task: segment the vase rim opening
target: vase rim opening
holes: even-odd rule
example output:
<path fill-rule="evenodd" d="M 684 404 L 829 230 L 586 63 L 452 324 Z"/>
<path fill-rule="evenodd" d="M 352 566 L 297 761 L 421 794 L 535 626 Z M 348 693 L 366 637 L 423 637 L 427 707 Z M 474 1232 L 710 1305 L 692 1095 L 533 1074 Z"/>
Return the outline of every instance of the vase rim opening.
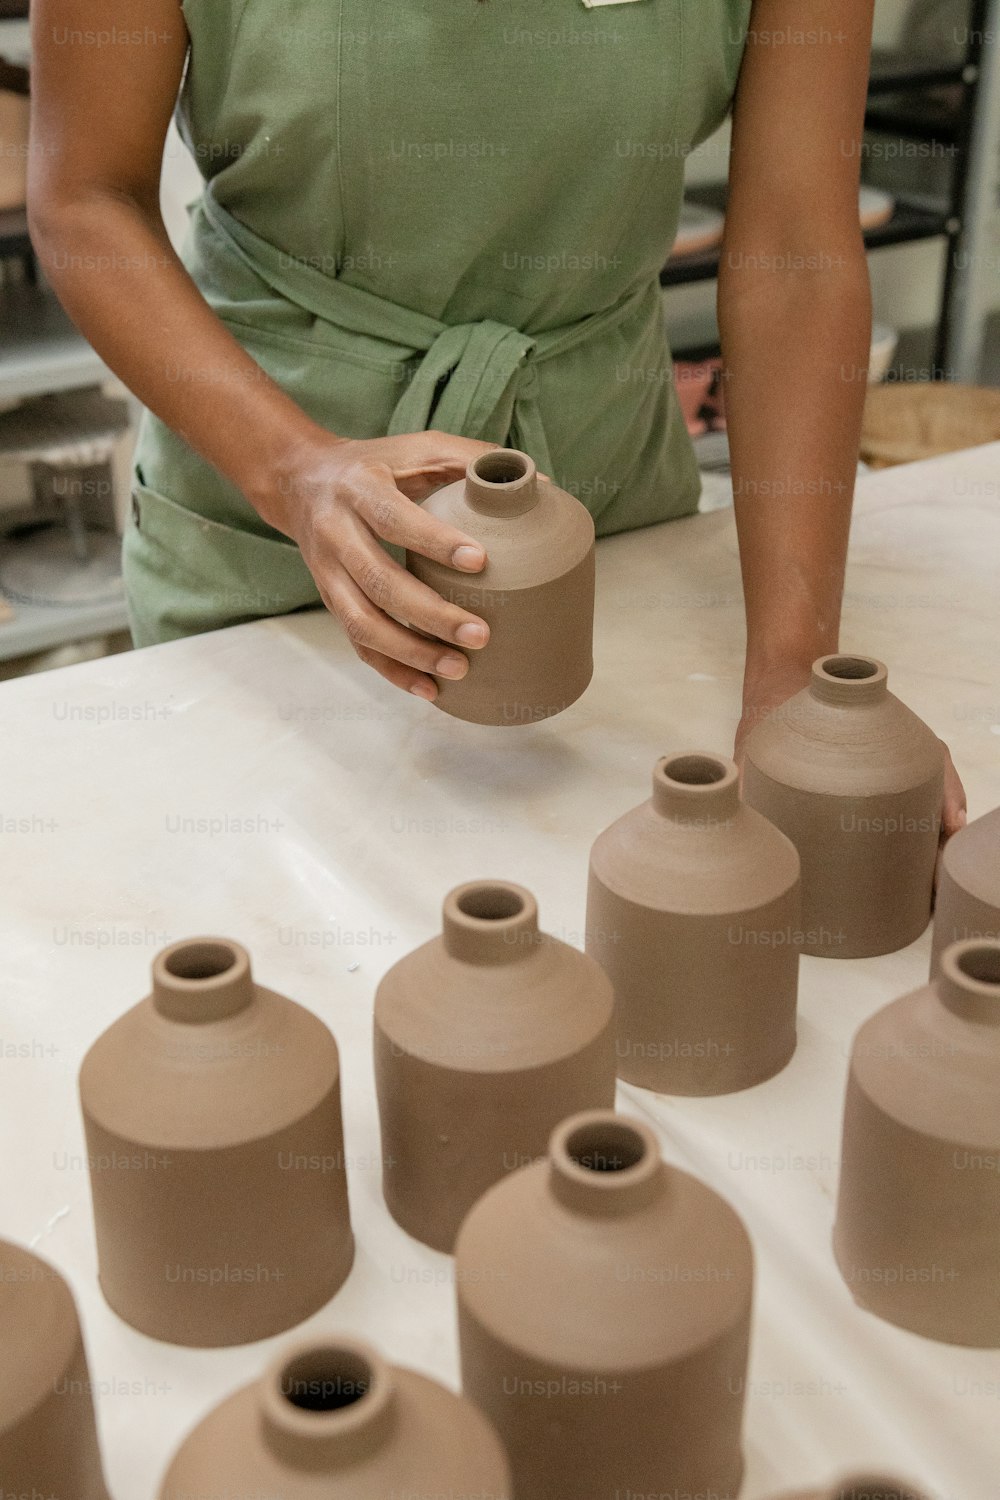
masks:
<path fill-rule="evenodd" d="M 818 659 L 818 668 L 823 674 L 839 681 L 868 681 L 878 676 L 881 665 L 876 659 L 856 655 L 836 654 Z"/>
<path fill-rule="evenodd" d="M 154 1008 L 170 1020 L 188 1023 L 203 1023 L 222 1020 L 245 1008 L 252 1002 L 255 993 L 249 955 L 245 948 L 237 942 L 213 936 L 201 936 L 179 941 L 160 951 L 154 960 L 152 970 Z"/>
<path fill-rule="evenodd" d="M 472 923 L 493 927 L 500 923 L 512 921 L 524 915 L 534 903 L 530 893 L 515 884 L 497 880 L 471 882 L 453 891 L 448 898 L 460 918 Z"/>
<path fill-rule="evenodd" d="M 535 465 L 529 455 L 517 449 L 499 448 L 480 455 L 469 464 L 468 475 L 482 484 L 499 489 L 504 489 L 519 485 L 533 478 L 535 473 Z"/>
<path fill-rule="evenodd" d="M 946 948 L 942 957 L 942 967 L 949 977 L 967 988 L 972 987 L 979 993 L 993 996 L 1000 1005 L 1000 942 L 973 938 L 953 943 Z"/>
<path fill-rule="evenodd" d="M 271 1427 L 290 1439 L 316 1440 L 345 1439 L 378 1423 L 389 1409 L 393 1387 L 390 1369 L 384 1360 L 365 1342 L 349 1338 L 316 1338 L 285 1348 L 271 1364 L 262 1382 L 261 1399 L 265 1418 Z"/>
<path fill-rule="evenodd" d="M 448 893 L 443 903 L 442 926 L 445 946 L 454 957 L 473 963 L 508 963 L 530 956 L 542 941 L 539 929 L 537 904 L 532 893 L 518 884 L 502 880 L 482 879 L 459 886 Z"/>
<path fill-rule="evenodd" d="M 838 652 L 821 656 L 814 661 L 811 671 L 811 687 L 814 695 L 834 704 L 873 702 L 887 691 L 888 670 L 883 662 L 872 656 Z"/>
<path fill-rule="evenodd" d="M 549 1154 L 554 1167 L 565 1178 L 597 1192 L 612 1193 L 630 1189 L 658 1175 L 662 1164 L 657 1141 L 648 1127 L 634 1119 L 618 1115 L 612 1110 L 597 1110 L 572 1116 L 557 1126 L 550 1140 Z"/>
<path fill-rule="evenodd" d="M 738 781 L 738 771 L 734 763 L 721 755 L 697 751 L 663 756 L 657 764 L 657 773 L 662 779 L 673 786 L 682 787 L 693 795 L 717 791 Z"/>
<path fill-rule="evenodd" d="M 162 953 L 161 957 L 164 970 L 174 979 L 198 985 L 227 974 L 239 964 L 239 954 L 235 945 L 227 941 L 218 939 L 190 939 L 173 945 Z"/>

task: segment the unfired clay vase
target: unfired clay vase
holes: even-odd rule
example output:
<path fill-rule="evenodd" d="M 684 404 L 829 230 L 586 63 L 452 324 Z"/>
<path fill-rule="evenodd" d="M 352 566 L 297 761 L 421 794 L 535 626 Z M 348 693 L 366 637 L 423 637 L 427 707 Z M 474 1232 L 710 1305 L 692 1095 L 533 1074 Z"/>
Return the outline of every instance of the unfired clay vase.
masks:
<path fill-rule="evenodd" d="M 849 959 L 893 952 L 919 937 L 929 921 L 943 791 L 944 747 L 930 729 L 887 690 L 887 668 L 876 659 L 836 655 L 819 658 L 813 665 L 810 685 L 759 723 L 747 739 L 744 772 L 744 799 L 778 826 L 796 844 L 802 863 L 804 953 Z"/>
<path fill-rule="evenodd" d="M 153 962 L 153 993 L 114 1023 L 94 1044 L 81 1065 L 80 1090 L 88 1148 L 101 1286 L 112 1309 L 141 1332 L 173 1343 L 203 1346 L 237 1344 L 277 1334 L 305 1318 L 331 1298 L 347 1276 L 353 1257 L 342 1134 L 338 1051 L 333 1037 L 316 1015 L 253 982 L 248 954 L 237 942 L 199 937 L 164 949 Z"/>
<path fill-rule="evenodd" d="M 408 570 L 447 600 L 483 619 L 491 629 L 487 646 L 469 653 L 470 669 L 461 681 L 439 679 L 436 706 L 457 717 L 488 725 L 513 726 L 544 719 L 562 711 L 580 697 L 591 680 L 595 568 L 593 519 L 575 496 L 538 477 L 530 456 L 510 448 L 483 454 L 470 464 L 465 480 L 439 489 L 424 502 L 424 510 L 475 539 L 487 550 L 487 566 L 477 574 L 460 573 L 415 553 L 407 553 Z"/>
<path fill-rule="evenodd" d="M 737 767 L 717 755 L 692 753 L 662 758 L 653 770 L 653 798 L 622 817 L 597 838 L 591 853 L 586 930 L 587 950 L 610 976 L 616 996 L 618 1074 L 629 1082 L 667 1093 L 711 1095 L 743 1089 L 771 1077 L 787 1063 L 795 1048 L 800 909 L 799 857 L 792 843 L 757 812 L 740 804 Z"/>
<path fill-rule="evenodd" d="M 350 1339 L 315 1339 L 284 1349 L 261 1378 L 227 1398 L 189 1435 L 172 1462 L 159 1492 L 159 1500 L 191 1500 L 195 1497 L 265 1497 L 270 1500 L 417 1500 L 435 1496 L 450 1500 L 510 1500 L 509 1469 L 494 1431 L 471 1403 L 413 1371 L 388 1365 L 367 1345 Z"/>
<path fill-rule="evenodd" d="M 99 1452 L 90 1377 L 76 1308 L 69 1286 L 53 1267 L 23 1248 L 0 1240 L 0 1493 L 13 1499 L 22 1495 L 50 1500 L 108 1500 Z"/>
<path fill-rule="evenodd" d="M 567 1119 L 551 1136 L 550 1159 L 517 1172 L 487 1192 L 466 1218 L 457 1240 L 456 1273 L 463 1389 L 492 1420 L 510 1456 L 517 1500 L 608 1500 L 616 1494 L 701 1494 L 732 1500 L 739 1488 L 743 1465 L 740 1435 L 752 1298 L 752 1255 L 749 1237 L 736 1213 L 704 1183 L 662 1162 L 655 1137 L 644 1123 L 599 1110 Z"/>
<path fill-rule="evenodd" d="M 854 1040 L 845 1107 L 840 1185 L 834 1245 L 838 1265 L 857 1303 L 889 1321 L 945 1343 L 1000 1348 L 1000 944 L 971 941 L 946 948 L 937 981 L 882 1008 L 862 1026 Z"/>
<path fill-rule="evenodd" d="M 837 1481 L 825 1488 L 783 1494 L 774 1500 L 928 1500 L 923 1491 L 919 1491 L 907 1482 L 879 1474 L 870 1473 L 853 1475 Z"/>
<path fill-rule="evenodd" d="M 969 824 L 948 840 L 943 850 L 935 907 L 931 964 L 932 978 L 939 972 L 941 954 L 949 943 L 971 939 L 1000 940 L 1000 807 Z"/>
<path fill-rule="evenodd" d="M 450 1253 L 462 1219 L 483 1192 L 507 1173 L 545 1155 L 552 1128 L 568 1114 L 614 1104 L 615 1078 L 612 988 L 598 964 L 578 950 L 540 931 L 536 902 L 528 890 L 508 882 L 484 881 L 457 887 L 444 901 L 442 933 L 401 960 L 385 976 L 376 993 L 374 1025 L 375 1069 L 382 1133 L 383 1181 L 386 1202 L 397 1223 L 425 1244 Z"/>

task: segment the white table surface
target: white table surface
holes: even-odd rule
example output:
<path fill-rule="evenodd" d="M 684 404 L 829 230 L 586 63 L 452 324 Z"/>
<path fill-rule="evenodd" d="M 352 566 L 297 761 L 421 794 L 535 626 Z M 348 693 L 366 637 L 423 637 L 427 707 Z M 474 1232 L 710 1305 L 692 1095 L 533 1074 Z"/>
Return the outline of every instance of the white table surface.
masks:
<path fill-rule="evenodd" d="M 357 1262 L 345 1288 L 306 1327 L 366 1334 L 392 1358 L 457 1383 L 451 1260 L 409 1240 L 382 1206 L 369 1036 L 373 989 L 386 967 L 435 931 L 444 892 L 470 877 L 507 876 L 535 891 L 546 929 L 581 944 L 588 848 L 600 828 L 644 797 L 657 755 L 696 747 L 730 752 L 738 702 L 743 627 L 732 512 L 716 512 L 600 544 L 595 681 L 566 714 L 537 726 L 496 731 L 464 724 L 390 688 L 358 664 L 331 620 L 320 613 L 244 627 L 20 680 L 1 687 L 0 806 L 3 860 L 0 1040 L 0 1234 L 34 1246 L 70 1278 L 84 1319 L 110 1487 L 115 1500 L 149 1500 L 178 1439 L 224 1394 L 259 1371 L 273 1344 L 199 1352 L 154 1343 L 116 1319 L 99 1294 L 75 1075 L 89 1042 L 146 991 L 150 961 L 165 942 L 204 931 L 235 937 L 249 946 L 259 980 L 300 1000 L 328 1021 L 340 1043 Z M 1000 1354 L 932 1344 L 856 1310 L 830 1256 L 841 1105 L 851 1035 L 874 1010 L 925 979 L 930 932 L 904 952 L 873 961 L 802 960 L 799 1050 L 780 1077 L 743 1094 L 709 1100 L 673 1099 L 622 1086 L 618 1106 L 655 1124 L 667 1158 L 705 1177 L 743 1214 L 757 1247 L 758 1285 L 746 1424 L 747 1500 L 854 1468 L 885 1467 L 922 1484 L 933 1500 L 997 1500 L 1000 1490 Z M 843 645 L 887 660 L 891 687 L 951 743 L 976 816 L 1000 802 L 1000 444 L 864 479 L 858 495 Z"/>

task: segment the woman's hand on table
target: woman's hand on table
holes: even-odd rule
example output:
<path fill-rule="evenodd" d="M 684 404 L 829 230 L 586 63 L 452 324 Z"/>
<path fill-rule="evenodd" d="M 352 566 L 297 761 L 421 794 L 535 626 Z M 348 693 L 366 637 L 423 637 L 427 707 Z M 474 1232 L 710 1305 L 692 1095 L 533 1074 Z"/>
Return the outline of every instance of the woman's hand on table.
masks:
<path fill-rule="evenodd" d="M 326 607 L 340 620 L 359 658 L 396 686 L 431 701 L 438 695 L 434 676 L 459 679 L 468 672 L 468 660 L 457 647 L 473 651 L 487 645 L 489 628 L 479 617 L 450 604 L 389 556 L 381 543 L 389 542 L 464 573 L 478 573 L 486 565 L 486 552 L 476 541 L 424 512 L 417 503 L 439 487 L 463 477 L 470 460 L 498 445 L 429 431 L 369 440 L 347 440 L 324 436 L 306 447 L 280 485 L 283 492 L 277 524 L 297 542 Z"/>
<path fill-rule="evenodd" d="M 742 777 L 746 739 L 759 720 L 788 700 L 809 683 L 811 667 L 796 664 L 777 669 L 752 680 L 748 678 L 744 685 L 743 708 L 735 739 L 734 756 Z M 944 793 L 941 817 L 940 844 L 942 848 L 949 838 L 965 826 L 967 819 L 967 802 L 965 790 L 955 766 L 948 746 L 942 741 L 945 758 L 944 769 Z M 940 866 L 940 857 L 934 879 L 936 887 Z"/>
<path fill-rule="evenodd" d="M 744 681 L 742 714 L 736 733 L 733 757 L 739 769 L 742 784 L 743 764 L 746 739 L 758 722 L 809 684 L 811 673 L 811 659 L 808 666 L 795 662 L 766 670 L 751 676 L 749 670 Z"/>
<path fill-rule="evenodd" d="M 940 838 L 940 843 L 942 848 L 949 838 L 967 824 L 967 801 L 965 789 L 955 766 L 948 746 L 942 741 L 945 756 L 944 773 L 944 792 Z M 940 867 L 940 857 L 935 877 L 936 882 Z"/>

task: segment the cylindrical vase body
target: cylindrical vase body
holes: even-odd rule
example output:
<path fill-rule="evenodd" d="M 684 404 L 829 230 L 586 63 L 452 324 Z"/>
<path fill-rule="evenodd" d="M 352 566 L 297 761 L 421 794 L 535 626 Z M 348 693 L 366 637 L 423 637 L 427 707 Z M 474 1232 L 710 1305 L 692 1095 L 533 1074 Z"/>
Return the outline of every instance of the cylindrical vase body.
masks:
<path fill-rule="evenodd" d="M 481 880 L 452 890 L 444 904 L 442 934 L 401 959 L 384 977 L 376 993 L 374 1023 L 375 1073 L 381 1123 L 384 1195 L 392 1215 L 407 1232 L 436 1249 L 451 1252 L 462 1219 L 483 1192 L 507 1174 L 545 1155 L 553 1127 L 570 1113 L 613 1105 L 615 1090 L 613 996 L 610 983 L 594 959 L 539 930 L 536 902 L 525 888 L 506 882 Z"/>
<path fill-rule="evenodd" d="M 156 956 L 152 994 L 116 1021 L 93 1045 L 81 1066 L 80 1091 L 87 1141 L 101 1286 L 112 1309 L 140 1331 L 173 1343 L 204 1346 L 238 1344 L 273 1335 L 301 1321 L 330 1299 L 348 1274 L 353 1258 L 341 1121 L 339 1057 L 334 1037 L 316 1015 L 253 982 L 246 950 L 228 940 L 201 938 L 176 944 Z"/>
<path fill-rule="evenodd" d="M 1000 1346 L 1000 944 L 971 941 L 945 948 L 937 980 L 881 1009 L 860 1028 L 853 1045 L 844 1115 L 840 1183 L 833 1248 L 842 1274 L 857 1303 L 888 1321 L 942 1342 L 982 1347 Z"/>
<path fill-rule="evenodd" d="M 465 480 L 436 490 L 424 503 L 425 511 L 475 539 L 487 552 L 487 564 L 478 574 L 461 573 L 413 552 L 407 554 L 407 568 L 449 602 L 482 618 L 491 629 L 487 646 L 469 653 L 470 669 L 462 680 L 438 679 L 437 707 L 459 718 L 494 726 L 516 726 L 541 720 L 561 712 L 582 695 L 591 680 L 595 570 L 595 526 L 587 509 L 572 495 L 538 476 L 532 459 L 518 450 L 502 449 L 481 455 L 470 464 Z"/>
<path fill-rule="evenodd" d="M 743 797 L 791 839 L 801 858 L 803 953 L 841 959 L 873 956 L 897 950 L 915 940 L 928 925 L 942 804 L 944 755 L 942 743 L 923 722 L 887 690 L 886 666 L 872 658 L 838 655 L 819 658 L 813 666 L 810 685 L 755 726 L 746 743 Z"/>
<path fill-rule="evenodd" d="M 734 1500 L 742 1478 L 741 1426 L 752 1300 L 752 1255 L 748 1235 L 734 1211 L 705 1184 L 662 1162 L 653 1132 L 635 1120 L 600 1111 L 575 1116 L 553 1132 L 549 1160 L 523 1169 L 488 1191 L 463 1223 L 455 1253 L 463 1391 L 489 1416 L 508 1452 L 518 1500 L 605 1500 L 618 1494 L 704 1494 Z"/>
<path fill-rule="evenodd" d="M 944 847 L 935 904 L 931 966 L 931 977 L 938 975 L 942 953 L 952 942 L 972 940 L 1000 941 L 1000 807 L 971 823 L 950 838 Z"/>
<path fill-rule="evenodd" d="M 109 1500 L 104 1480 L 96 1430 L 92 1389 L 76 1306 L 68 1285 L 54 1268 L 30 1252 L 6 1241 L 0 1241 L 0 1494 L 58 1500 Z"/>
<path fill-rule="evenodd" d="M 665 1093 L 712 1095 L 744 1089 L 771 1077 L 788 1062 L 795 1048 L 800 916 L 799 858 L 793 844 L 756 811 L 739 803 L 737 766 L 717 755 L 691 753 L 662 758 L 653 772 L 653 798 L 622 817 L 598 837 L 591 852 L 586 929 L 587 950 L 607 972 L 615 992 L 617 1071 L 625 1081 Z"/>

